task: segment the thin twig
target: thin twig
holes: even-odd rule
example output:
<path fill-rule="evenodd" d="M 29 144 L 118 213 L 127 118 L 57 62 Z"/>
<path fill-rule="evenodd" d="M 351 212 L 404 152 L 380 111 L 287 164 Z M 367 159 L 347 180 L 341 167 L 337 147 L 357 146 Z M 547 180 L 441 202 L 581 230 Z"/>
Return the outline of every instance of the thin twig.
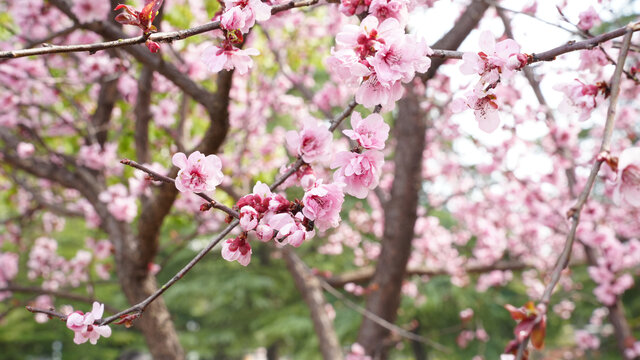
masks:
<path fill-rule="evenodd" d="M 135 37 L 111 41 L 88 44 L 57 46 L 50 46 L 39 48 L 19 50 L 0 51 L 0 59 L 8 59 L 36 55 L 59 53 L 78 52 L 82 52 L 86 51 L 93 54 L 98 51 L 107 49 L 132 45 L 141 44 L 148 40 L 159 42 L 170 42 L 184 39 L 220 28 L 220 21 L 214 21 L 184 30 L 165 32 L 159 32 L 148 35 L 142 35 Z M 301 1 L 290 1 L 286 3 L 274 6 L 270 9 L 272 14 L 276 14 L 280 12 L 295 8 L 311 6 L 317 4 L 320 0 L 305 0 Z M 95 22 L 93 23 L 81 24 L 81 28 L 90 29 L 101 26 L 102 22 Z"/>
<path fill-rule="evenodd" d="M 540 300 L 540 304 L 544 306 L 536 321 L 542 321 L 550 302 L 551 296 L 555 287 L 559 281 L 562 272 L 568 265 L 577 229 L 580 219 L 580 214 L 590 194 L 603 161 L 602 154 L 607 154 L 610 150 L 611 139 L 615 123 L 615 117 L 620 87 L 621 77 L 625 61 L 629 48 L 630 43 L 634 30 L 637 26 L 628 26 L 623 41 L 623 45 L 619 55 L 616 68 L 611 81 L 611 88 L 610 103 L 607 114 L 603 137 L 600 149 L 600 154 L 593 165 L 590 174 L 584 187 L 575 205 L 569 210 L 568 215 L 572 221 L 571 229 L 570 230 L 562 252 L 558 259 L 551 275 L 551 279 L 544 292 Z M 516 359 L 521 360 L 529 338 L 527 336 L 520 345 L 524 351 L 519 350 Z"/>

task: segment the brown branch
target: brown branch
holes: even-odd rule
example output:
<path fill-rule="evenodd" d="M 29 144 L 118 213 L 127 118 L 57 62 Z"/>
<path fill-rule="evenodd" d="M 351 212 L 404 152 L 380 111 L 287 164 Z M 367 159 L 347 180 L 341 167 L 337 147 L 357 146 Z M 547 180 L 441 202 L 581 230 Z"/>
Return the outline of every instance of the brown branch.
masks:
<path fill-rule="evenodd" d="M 148 136 L 149 132 L 149 124 L 152 116 L 150 111 L 151 99 L 151 95 L 153 83 L 153 75 L 154 71 L 147 66 L 143 66 L 138 81 L 138 89 L 134 111 L 135 117 L 135 130 L 134 134 L 136 155 L 137 159 L 142 163 L 146 163 L 150 162 L 149 145 L 149 140 Z"/>
<path fill-rule="evenodd" d="M 562 271 L 566 268 L 569 262 L 577 228 L 580 220 L 580 214 L 591 192 L 601 166 L 604 160 L 599 155 L 592 167 L 590 174 L 584 187 L 575 205 L 567 212 L 572 222 L 570 230 L 562 252 L 551 274 L 551 278 L 540 300 L 540 304 L 544 305 L 544 309 L 538 317 L 537 321 L 542 321 L 550 302 L 551 296 L 555 287 L 560 279 Z M 600 155 L 609 153 L 612 135 L 615 123 L 615 117 L 620 87 L 621 77 L 624 64 L 629 48 L 630 43 L 635 27 L 630 25 L 626 29 L 623 40 L 623 46 L 619 54 L 616 68 L 611 81 L 611 88 L 610 103 L 607 114 L 603 137 L 600 149 Z M 521 360 L 528 341 L 528 336 L 521 344 L 517 356 L 517 360 Z"/>
<path fill-rule="evenodd" d="M 41 48 L 18 50 L 0 51 L 0 59 L 6 59 L 37 55 L 74 52 L 88 52 L 92 54 L 102 50 L 133 45 L 141 44 L 148 40 L 159 42 L 171 42 L 184 39 L 220 28 L 220 21 L 213 21 L 208 23 L 191 28 L 179 31 L 161 32 L 129 38 L 125 35 L 117 38 L 117 40 L 88 44 L 57 46 L 53 45 Z M 302 1 L 290 1 L 286 3 L 277 5 L 272 7 L 271 13 L 274 14 L 295 8 L 311 6 L 317 4 L 320 0 L 304 0 Z M 95 22 L 91 23 L 80 24 L 81 28 L 93 30 L 93 29 L 106 26 L 106 22 Z M 53 4 L 67 14 L 73 20 L 77 21 L 76 17 L 69 13 L 65 6 L 58 1 Z"/>
<path fill-rule="evenodd" d="M 370 280 L 376 270 L 372 267 L 364 267 L 357 270 L 337 275 L 332 275 L 326 278 L 327 283 L 335 287 L 341 287 L 348 283 L 364 283 Z M 485 273 L 490 271 L 497 270 L 504 271 L 508 270 L 517 271 L 527 269 L 528 265 L 519 261 L 500 261 L 489 265 L 468 265 L 463 271 L 469 274 Z M 418 267 L 408 267 L 406 270 L 406 276 L 428 276 L 433 277 L 438 276 L 451 275 L 449 270 L 442 268 L 431 268 L 424 266 Z"/>

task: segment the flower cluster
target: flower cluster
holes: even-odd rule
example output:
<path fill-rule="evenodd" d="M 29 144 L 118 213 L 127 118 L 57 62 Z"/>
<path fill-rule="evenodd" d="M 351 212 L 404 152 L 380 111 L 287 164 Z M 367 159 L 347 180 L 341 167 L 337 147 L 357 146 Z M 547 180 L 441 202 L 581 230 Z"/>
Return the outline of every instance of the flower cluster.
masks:
<path fill-rule="evenodd" d="M 277 246 L 282 246 L 289 244 L 296 247 L 301 245 L 304 240 L 311 239 L 314 235 L 313 224 L 309 218 L 305 218 L 301 209 L 301 204 L 291 202 L 279 194 L 273 194 L 266 184 L 257 182 L 253 189 L 253 193 L 247 195 L 238 200 L 234 207 L 239 211 L 240 219 L 240 226 L 243 231 L 238 237 L 226 240 L 222 246 L 222 257 L 229 261 L 236 261 L 245 266 L 250 262 L 252 251 L 248 239 L 248 233 L 253 232 L 260 241 L 267 242 L 274 239 Z M 324 220 L 324 216 L 319 219 Z"/>
<path fill-rule="evenodd" d="M 366 197 L 369 191 L 377 187 L 384 161 L 384 155 L 380 150 L 384 149 L 385 142 L 388 137 L 389 127 L 379 114 L 374 113 L 363 119 L 359 112 L 353 112 L 351 119 L 352 130 L 343 130 L 344 134 L 358 143 L 359 147 L 351 151 L 345 151 L 338 153 L 331 164 L 331 168 L 338 168 L 334 175 L 334 181 L 346 184 L 345 192 L 355 197 L 362 199 Z"/>
<path fill-rule="evenodd" d="M 95 345 L 100 336 L 107 337 L 111 337 L 111 330 L 109 326 L 105 325 L 95 325 L 94 322 L 102 317 L 104 310 L 104 304 L 100 304 L 97 302 L 93 303 L 92 311 L 85 314 L 80 311 L 73 312 L 67 317 L 66 326 L 75 333 L 74 339 L 74 343 L 78 344 L 82 344 L 88 341 L 92 344 Z"/>
<path fill-rule="evenodd" d="M 466 52 L 463 56 L 463 63 L 460 69 L 462 73 L 468 75 L 477 74 L 481 77 L 472 90 L 466 93 L 465 98 L 459 98 L 453 101 L 451 108 L 453 112 L 460 112 L 467 108 L 473 109 L 480 128 L 486 132 L 491 132 L 498 128 L 500 120 L 497 112 L 498 108 L 497 97 L 495 93 L 495 89 L 501 79 L 510 77 L 514 70 L 520 69 L 526 65 L 528 59 L 527 55 L 520 53 L 520 47 L 513 39 L 507 39 L 496 43 L 493 35 L 486 30 L 480 34 L 480 52 L 476 53 Z"/>
<path fill-rule="evenodd" d="M 346 25 L 336 37 L 337 48 L 332 49 L 332 55 L 327 59 L 327 63 L 346 84 L 359 86 L 356 92 L 356 101 L 370 109 L 380 104 L 386 109 L 392 109 L 396 101 L 402 97 L 403 93 L 402 83 L 406 83 L 412 80 L 416 72 L 426 72 L 430 66 L 430 58 L 431 50 L 424 41 L 405 33 L 403 25 L 394 17 L 389 17 L 381 22 L 377 16 L 369 15 L 361 22 L 360 26 L 352 25 Z"/>
<path fill-rule="evenodd" d="M 238 73 L 244 74 L 253 66 L 253 61 L 250 56 L 259 55 L 259 51 L 253 48 L 245 49 L 241 49 L 235 45 L 242 44 L 244 40 L 243 34 L 248 33 L 249 29 L 255 25 L 255 20 L 264 21 L 269 19 L 271 15 L 271 6 L 259 0 L 224 0 L 225 9 L 224 12 L 216 17 L 220 20 L 221 33 L 224 38 L 219 46 L 211 46 L 206 48 L 201 55 L 201 59 L 210 72 L 218 72 L 224 69 L 229 70 L 236 69 Z"/>

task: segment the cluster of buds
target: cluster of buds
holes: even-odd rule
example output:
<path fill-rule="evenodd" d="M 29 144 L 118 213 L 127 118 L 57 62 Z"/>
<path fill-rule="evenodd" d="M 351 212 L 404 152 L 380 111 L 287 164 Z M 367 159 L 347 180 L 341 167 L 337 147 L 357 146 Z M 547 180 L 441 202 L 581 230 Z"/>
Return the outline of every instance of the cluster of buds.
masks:
<path fill-rule="evenodd" d="M 288 244 L 297 247 L 301 245 L 303 241 L 312 238 L 315 234 L 314 229 L 314 223 L 302 214 L 303 205 L 298 200 L 291 202 L 281 195 L 272 193 L 266 184 L 259 182 L 253 187 L 253 192 L 239 199 L 234 208 L 239 214 L 242 233 L 235 238 L 227 240 L 222 246 L 222 257 L 229 261 L 236 261 L 245 266 L 249 264 L 252 252 L 248 237 L 249 232 L 253 232 L 260 241 L 267 242 L 274 239 L 276 246 L 282 247 Z"/>

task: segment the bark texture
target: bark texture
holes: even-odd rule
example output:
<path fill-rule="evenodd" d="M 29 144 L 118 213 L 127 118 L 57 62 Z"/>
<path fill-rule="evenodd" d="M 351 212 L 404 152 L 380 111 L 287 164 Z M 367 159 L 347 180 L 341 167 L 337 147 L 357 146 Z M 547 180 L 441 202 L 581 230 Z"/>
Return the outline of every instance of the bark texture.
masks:
<path fill-rule="evenodd" d="M 390 198 L 385 207 L 385 227 L 382 240 L 382 248 L 374 274 L 369 287 L 372 290 L 366 301 L 366 309 L 371 312 L 390 322 L 395 322 L 400 301 L 402 283 L 406 273 L 406 268 L 414 232 L 421 181 L 422 152 L 425 146 L 426 118 L 419 104 L 419 97 L 410 90 L 398 104 L 399 111 L 393 133 L 398 140 L 395 152 L 395 174 Z M 455 50 L 478 23 L 489 5 L 483 1 L 473 1 L 458 20 L 453 29 L 434 45 L 436 49 Z M 387 359 L 389 342 L 384 340 L 389 336 L 389 330 L 364 317 L 357 340 L 374 359 Z M 439 66 L 444 63 L 445 59 L 432 59 L 432 64 L 429 70 L 420 76 L 425 83 L 434 76 Z"/>

